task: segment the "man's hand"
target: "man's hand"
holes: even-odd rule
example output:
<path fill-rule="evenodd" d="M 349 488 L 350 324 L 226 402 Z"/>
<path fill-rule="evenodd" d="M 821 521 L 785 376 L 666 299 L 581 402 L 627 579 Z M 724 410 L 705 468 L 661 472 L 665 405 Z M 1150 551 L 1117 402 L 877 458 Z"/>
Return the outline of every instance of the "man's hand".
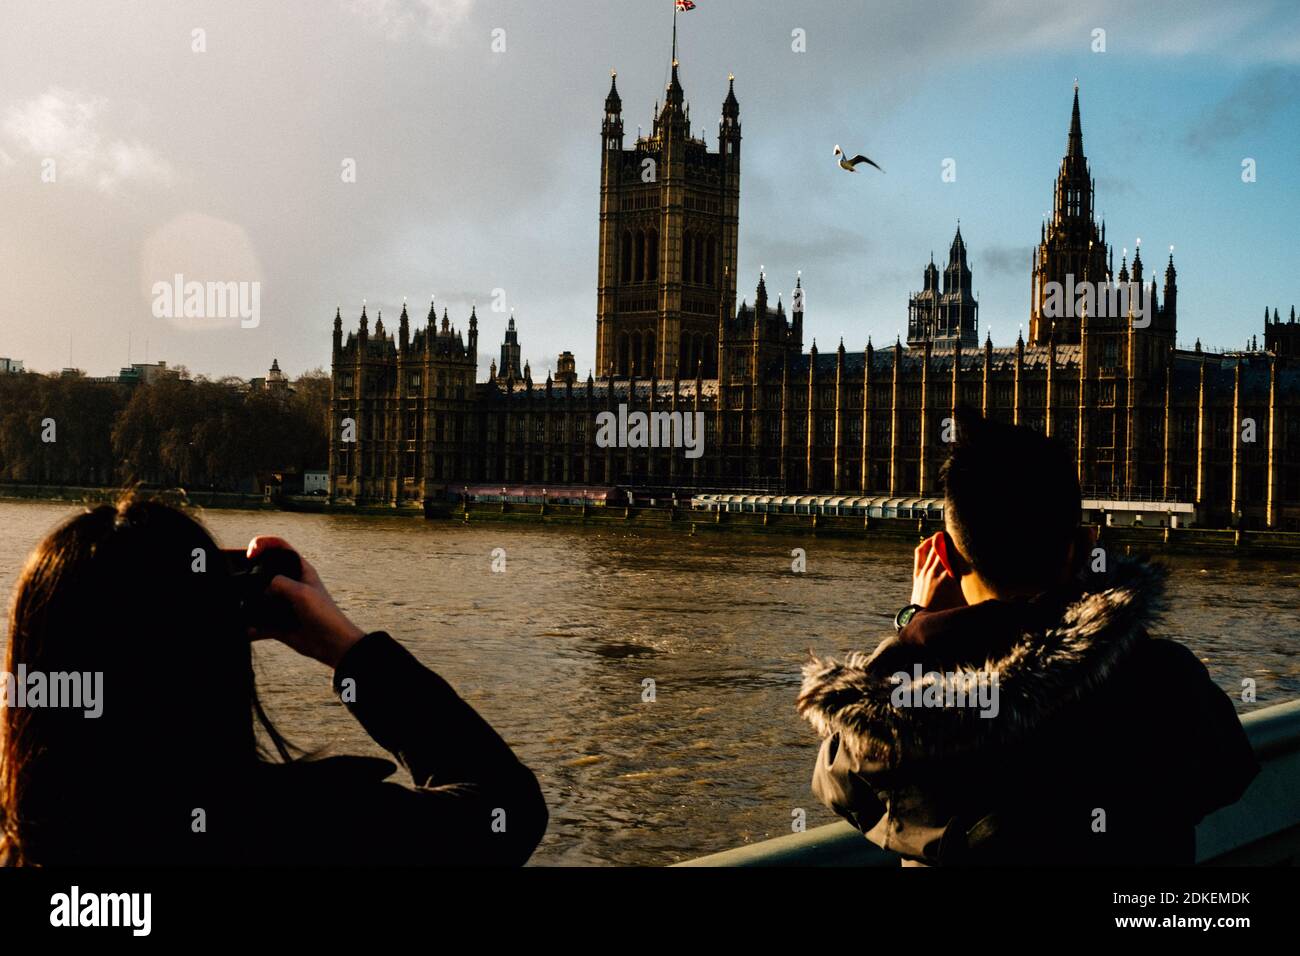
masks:
<path fill-rule="evenodd" d="M 949 574 L 940 561 L 934 541 L 944 532 L 939 532 L 923 541 L 914 551 L 913 589 L 910 603 L 917 605 L 928 610 L 940 610 L 962 606 L 966 603 L 958 581 Z"/>

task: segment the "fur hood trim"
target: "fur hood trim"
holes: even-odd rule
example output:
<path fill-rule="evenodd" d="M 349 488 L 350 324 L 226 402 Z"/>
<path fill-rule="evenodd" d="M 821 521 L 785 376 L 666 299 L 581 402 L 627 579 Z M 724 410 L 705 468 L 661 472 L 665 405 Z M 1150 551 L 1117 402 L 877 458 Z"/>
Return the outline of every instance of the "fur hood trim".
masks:
<path fill-rule="evenodd" d="M 887 640 L 871 655 L 855 651 L 843 662 L 813 658 L 805 666 L 796 709 L 824 738 L 838 733 L 842 746 L 857 759 L 894 767 L 906 760 L 940 757 L 1012 741 L 1026 734 L 1062 707 L 1088 695 L 1107 680 L 1116 665 L 1163 611 L 1166 568 L 1130 558 L 1114 559 L 1109 574 L 1094 575 L 1086 592 L 1066 609 L 1058 623 L 1042 633 L 1022 633 L 1006 653 L 974 666 L 963 666 L 945 674 L 927 672 L 918 683 L 912 674 L 905 681 L 876 658 L 897 639 Z M 929 699 L 950 700 L 964 687 L 972 698 L 981 681 L 996 703 L 994 716 L 985 717 L 977 706 L 916 706 L 924 691 Z M 912 697 L 899 696 L 900 686 L 911 688 Z"/>

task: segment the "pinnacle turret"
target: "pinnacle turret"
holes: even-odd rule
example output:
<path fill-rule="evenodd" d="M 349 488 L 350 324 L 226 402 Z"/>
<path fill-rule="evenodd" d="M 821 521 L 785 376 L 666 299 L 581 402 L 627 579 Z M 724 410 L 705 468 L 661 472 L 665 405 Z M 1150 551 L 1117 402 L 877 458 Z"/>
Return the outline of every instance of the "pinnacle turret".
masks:
<path fill-rule="evenodd" d="M 605 102 L 605 112 L 612 115 L 621 113 L 622 104 L 620 95 L 617 90 L 616 82 L 617 72 L 611 70 L 611 86 Z"/>
<path fill-rule="evenodd" d="M 728 77 L 729 86 L 727 97 L 725 98 L 722 110 L 722 115 L 724 119 L 736 120 L 739 115 L 739 106 L 734 89 L 734 73 Z"/>

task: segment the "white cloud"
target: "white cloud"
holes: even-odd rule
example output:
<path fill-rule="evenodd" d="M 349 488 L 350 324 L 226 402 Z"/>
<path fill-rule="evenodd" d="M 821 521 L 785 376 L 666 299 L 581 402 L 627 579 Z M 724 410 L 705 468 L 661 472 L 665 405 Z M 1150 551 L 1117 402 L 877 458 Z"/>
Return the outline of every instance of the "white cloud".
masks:
<path fill-rule="evenodd" d="M 4 112 L 3 133 L 15 146 L 40 159 L 54 159 L 58 177 L 88 183 L 105 193 L 114 193 L 120 184 L 130 181 L 169 183 L 172 177 L 171 166 L 150 147 L 138 141 L 108 136 L 103 129 L 108 101 L 101 97 L 87 97 L 56 85 L 35 98 L 9 106 Z M 4 159 L 14 160 L 0 148 L 0 165 L 5 165 Z"/>
<path fill-rule="evenodd" d="M 453 30 L 468 18 L 476 0 L 343 0 L 344 7 L 365 20 L 371 29 L 390 40 L 402 40 L 417 34 L 434 45 L 444 45 L 450 42 Z"/>
<path fill-rule="evenodd" d="M 138 142 L 129 142 L 118 140 L 109 144 L 104 157 L 104 165 L 98 173 L 97 184 L 103 191 L 111 191 L 118 182 L 126 180 L 144 180 L 166 183 L 172 179 L 171 166 L 151 148 Z"/>

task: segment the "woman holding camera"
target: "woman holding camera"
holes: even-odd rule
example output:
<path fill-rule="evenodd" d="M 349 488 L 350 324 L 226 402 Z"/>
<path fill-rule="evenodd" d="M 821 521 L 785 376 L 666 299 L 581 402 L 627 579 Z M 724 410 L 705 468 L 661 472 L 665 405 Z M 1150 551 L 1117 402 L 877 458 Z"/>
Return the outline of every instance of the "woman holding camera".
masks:
<path fill-rule="evenodd" d="M 103 699 L 96 718 L 83 709 L 7 701 L 0 726 L 0 859 L 11 865 L 86 863 L 400 863 L 519 865 L 526 861 L 544 834 L 548 813 L 536 779 L 492 728 L 441 679 L 384 632 L 364 633 L 337 608 L 312 566 L 302 560 L 300 581 L 277 575 L 266 590 L 282 615 L 248 621 L 242 613 L 238 587 L 210 534 L 184 511 L 161 502 L 128 495 L 116 506 L 98 506 L 65 522 L 35 549 L 19 577 L 11 613 L 3 688 L 15 688 L 18 676 L 102 674 Z M 412 787 L 386 780 L 397 768 L 388 760 L 364 757 L 296 759 L 259 704 L 249 639 L 275 639 L 331 668 L 336 693 L 369 734 L 411 774 Z M 254 564 L 269 549 L 289 547 L 279 538 L 256 538 L 247 551 Z"/>

